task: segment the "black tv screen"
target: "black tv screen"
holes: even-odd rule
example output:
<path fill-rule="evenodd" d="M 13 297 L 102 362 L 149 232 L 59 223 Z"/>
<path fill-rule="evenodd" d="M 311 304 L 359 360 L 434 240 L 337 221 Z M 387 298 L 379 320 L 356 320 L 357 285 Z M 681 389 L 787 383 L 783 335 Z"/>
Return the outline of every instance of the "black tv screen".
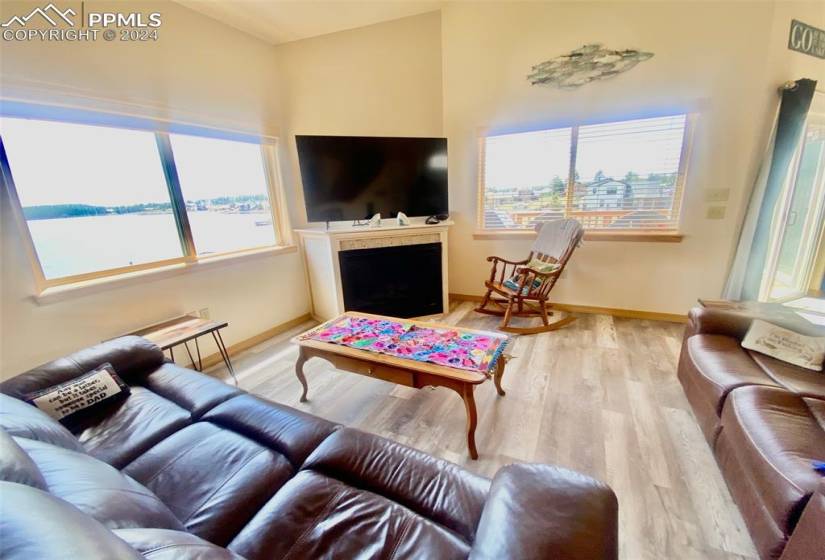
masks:
<path fill-rule="evenodd" d="M 296 140 L 308 221 L 366 220 L 378 212 L 384 218 L 396 216 L 399 211 L 409 216 L 426 216 L 448 213 L 447 164 L 447 140 L 443 138 L 316 136 L 298 135 Z"/>

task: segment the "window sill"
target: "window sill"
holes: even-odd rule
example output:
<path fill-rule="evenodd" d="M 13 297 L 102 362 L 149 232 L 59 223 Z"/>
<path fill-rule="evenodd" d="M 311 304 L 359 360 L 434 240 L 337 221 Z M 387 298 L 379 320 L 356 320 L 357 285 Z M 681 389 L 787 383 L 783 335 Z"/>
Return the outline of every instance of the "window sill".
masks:
<path fill-rule="evenodd" d="M 676 232 L 641 231 L 625 232 L 585 230 L 584 239 L 590 241 L 622 241 L 645 242 L 658 242 L 677 243 L 682 241 L 684 235 Z M 535 239 L 537 233 L 532 230 L 476 230 L 473 234 L 473 239 L 484 240 L 504 240 Z"/>
<path fill-rule="evenodd" d="M 158 280 L 182 274 L 235 264 L 245 261 L 277 255 L 297 252 L 297 246 L 292 245 L 261 248 L 204 258 L 190 263 L 180 263 L 77 282 L 58 286 L 49 287 L 33 297 L 40 306 L 111 289 Z"/>

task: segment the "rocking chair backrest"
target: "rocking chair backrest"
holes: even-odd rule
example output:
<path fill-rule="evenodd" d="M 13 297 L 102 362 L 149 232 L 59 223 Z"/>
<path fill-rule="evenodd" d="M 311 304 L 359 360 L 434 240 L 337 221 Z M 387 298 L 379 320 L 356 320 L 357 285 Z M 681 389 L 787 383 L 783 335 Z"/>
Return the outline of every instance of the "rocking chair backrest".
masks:
<path fill-rule="evenodd" d="M 531 249 L 534 256 L 547 260 L 547 256 L 554 262 L 561 262 L 564 256 L 568 256 L 572 251 L 571 247 L 575 248 L 581 241 L 583 234 L 583 226 L 575 219 L 560 219 L 537 224 L 536 229 L 538 235 Z"/>
<path fill-rule="evenodd" d="M 542 223 L 537 225 L 538 236 L 532 247 L 530 258 L 535 258 L 547 262 L 559 263 L 560 267 L 557 273 L 547 279 L 539 289 L 537 295 L 545 299 L 562 272 L 574 250 L 581 242 L 584 232 L 582 225 L 575 219 L 561 219 Z"/>

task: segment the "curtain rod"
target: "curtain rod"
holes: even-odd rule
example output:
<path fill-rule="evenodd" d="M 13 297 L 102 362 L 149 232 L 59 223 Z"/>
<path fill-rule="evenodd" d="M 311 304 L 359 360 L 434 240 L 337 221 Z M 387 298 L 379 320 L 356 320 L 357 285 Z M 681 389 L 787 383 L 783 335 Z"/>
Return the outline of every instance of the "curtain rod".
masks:
<path fill-rule="evenodd" d="M 778 87 L 778 92 L 781 93 L 784 91 L 792 91 L 796 89 L 799 85 L 794 81 L 786 81 Z M 818 93 L 825 94 L 825 90 L 815 89 L 814 91 Z"/>

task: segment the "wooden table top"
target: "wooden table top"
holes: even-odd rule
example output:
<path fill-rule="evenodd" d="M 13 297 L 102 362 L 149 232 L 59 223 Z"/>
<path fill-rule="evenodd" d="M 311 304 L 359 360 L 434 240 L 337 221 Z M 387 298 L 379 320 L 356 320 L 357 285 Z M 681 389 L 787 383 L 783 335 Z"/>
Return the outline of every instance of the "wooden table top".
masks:
<path fill-rule="evenodd" d="M 130 333 L 147 339 L 158 345 L 161 349 L 165 350 L 221 328 L 228 326 L 228 322 L 222 321 L 214 321 L 194 316 L 185 315 Z"/>
<path fill-rule="evenodd" d="M 699 303 L 704 307 L 741 315 L 763 320 L 808 336 L 825 336 L 825 327 L 811 322 L 800 316 L 797 312 L 807 312 L 799 308 L 776 302 L 736 301 L 698 299 Z M 819 313 L 809 312 L 814 316 Z"/>
<path fill-rule="evenodd" d="M 478 372 L 439 365 L 433 363 L 401 358 L 394 356 L 353 348 L 348 346 L 304 338 L 311 333 L 322 330 L 343 317 L 355 317 L 408 322 L 424 328 L 441 328 L 463 332 L 501 337 L 501 333 L 465 328 L 434 322 L 421 321 L 349 311 L 290 339 L 293 343 L 302 346 L 366 361 L 404 369 L 418 371 L 470 383 L 483 383 L 489 376 Z"/>

